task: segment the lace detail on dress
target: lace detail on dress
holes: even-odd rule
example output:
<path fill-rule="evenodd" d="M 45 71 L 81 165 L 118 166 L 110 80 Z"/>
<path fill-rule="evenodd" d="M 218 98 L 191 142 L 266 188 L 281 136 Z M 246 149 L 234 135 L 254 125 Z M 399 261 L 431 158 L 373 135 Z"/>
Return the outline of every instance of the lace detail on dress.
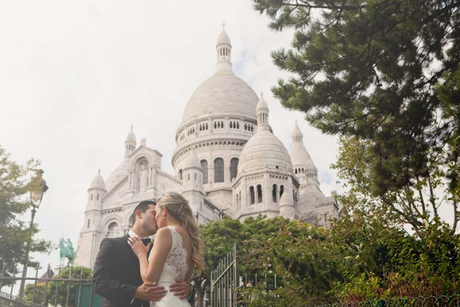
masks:
<path fill-rule="evenodd" d="M 177 232 L 174 226 L 168 226 L 171 232 L 172 236 L 172 246 L 170 251 L 166 259 L 165 263 L 170 266 L 175 273 L 176 273 L 176 277 L 180 279 L 184 279 L 186 274 L 188 270 L 187 259 L 187 252 L 183 245 L 183 239 L 181 235 Z"/>
<path fill-rule="evenodd" d="M 184 279 L 188 270 L 187 259 L 187 252 L 183 246 L 183 239 L 173 226 L 168 226 L 172 236 L 172 245 L 168 255 L 158 284 L 168 289 L 171 284 L 176 282 L 179 279 Z M 168 291 L 165 297 L 163 297 L 159 302 L 150 302 L 150 307 L 191 307 L 186 299 L 181 299 L 173 294 L 172 292 Z"/>

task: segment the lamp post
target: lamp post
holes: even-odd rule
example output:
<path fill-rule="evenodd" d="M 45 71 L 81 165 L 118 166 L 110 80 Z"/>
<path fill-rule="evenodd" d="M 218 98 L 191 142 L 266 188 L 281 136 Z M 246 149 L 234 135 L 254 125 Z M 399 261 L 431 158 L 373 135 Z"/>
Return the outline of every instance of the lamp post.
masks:
<path fill-rule="evenodd" d="M 48 190 L 48 186 L 46 185 L 46 181 L 42 178 L 43 170 L 37 170 L 36 175 L 31 181 L 29 188 L 30 196 L 32 204 L 31 219 L 29 229 L 29 239 L 27 242 L 24 263 L 22 272 L 22 276 L 19 294 L 20 299 L 24 296 L 25 281 L 27 273 L 28 264 L 28 260 L 32 238 L 32 229 L 35 215 L 36 211 L 39 207 L 42 201 L 44 193 Z"/>

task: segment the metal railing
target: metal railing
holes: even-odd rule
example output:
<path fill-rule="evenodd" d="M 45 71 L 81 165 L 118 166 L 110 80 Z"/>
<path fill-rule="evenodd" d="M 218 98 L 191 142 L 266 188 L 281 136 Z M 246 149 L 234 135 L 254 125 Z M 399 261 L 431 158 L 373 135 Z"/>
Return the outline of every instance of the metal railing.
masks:
<path fill-rule="evenodd" d="M 3 292 L 0 291 L 0 306 L 3 307 L 45 307 L 45 306 L 38 304 L 30 302 L 24 301 L 18 297 L 15 296 L 7 293 Z"/>
<path fill-rule="evenodd" d="M 236 243 L 232 250 L 220 261 L 218 265 L 211 273 L 211 307 L 232 307 L 237 306 L 236 288 L 238 288 L 240 281 L 238 266 Z"/>
<path fill-rule="evenodd" d="M 83 268 L 80 269 L 80 278 L 71 278 L 71 271 L 69 268 L 69 278 L 64 278 L 60 277 L 56 278 L 50 277 L 49 271 L 42 277 L 38 278 L 38 272 L 39 268 L 35 266 L 35 277 L 17 277 L 14 264 L 12 277 L 5 274 L 5 267 L 3 264 L 0 277 L 0 307 L 42 307 L 51 305 L 56 307 L 59 303 L 61 306 L 78 307 L 100 307 L 100 297 L 94 293 L 91 286 L 92 280 L 82 278 L 83 272 Z M 28 281 L 33 283 L 27 284 L 24 297 L 13 296 L 15 284 L 19 281 Z M 4 291 L 3 288 L 5 288 L 10 291 Z"/>
<path fill-rule="evenodd" d="M 211 272 L 211 307 L 236 307 L 247 306 L 240 300 L 238 290 L 249 289 L 258 285 L 267 290 L 273 290 L 277 289 L 282 281 L 275 275 L 265 275 L 259 276 L 256 274 L 249 279 L 246 274 L 243 278 L 239 276 L 238 263 L 238 257 L 235 243 L 231 252 L 226 255 L 219 263 L 217 267 Z M 460 293 L 453 295 L 449 295 L 407 298 L 378 299 L 359 302 L 341 302 L 318 305 L 315 307 L 423 307 L 460 307 Z M 311 305 L 305 305 L 305 307 L 311 307 Z"/>

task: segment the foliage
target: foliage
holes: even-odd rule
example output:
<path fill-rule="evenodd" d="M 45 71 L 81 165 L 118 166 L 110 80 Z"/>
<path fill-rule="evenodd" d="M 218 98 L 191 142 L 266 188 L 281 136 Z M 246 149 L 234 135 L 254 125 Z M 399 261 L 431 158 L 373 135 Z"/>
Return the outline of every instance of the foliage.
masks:
<path fill-rule="evenodd" d="M 205 289 L 210 286 L 210 278 L 212 270 L 218 263 L 232 248 L 234 243 L 243 241 L 243 226 L 239 221 L 228 218 L 223 219 L 210 222 L 209 223 L 200 225 L 200 237 L 205 241 L 204 258 L 206 265 L 205 270 L 199 275 L 193 277 L 194 284 L 198 299 L 197 300 L 197 306 L 203 306 L 203 298 Z"/>
<path fill-rule="evenodd" d="M 271 224 L 276 224 L 281 230 L 268 240 L 251 240 L 245 245 L 243 261 L 254 266 L 271 269 L 281 279 L 276 289 L 262 282 L 243 289 L 241 293 L 244 301 L 249 306 L 282 306 L 319 305 L 327 303 L 345 302 L 349 303 L 381 298 L 441 295 L 457 294 L 460 288 L 457 282 L 460 276 L 460 236 L 452 234 L 445 224 L 430 225 L 422 239 L 410 235 L 401 227 L 391 222 L 391 215 L 386 209 L 370 211 L 355 209 L 351 214 L 345 213 L 331 229 L 318 228 L 299 221 L 290 221 L 279 218 L 266 220 Z"/>
<path fill-rule="evenodd" d="M 370 195 L 379 197 L 381 204 L 389 207 L 419 232 L 426 222 L 436 223 L 438 208 L 443 199 L 451 204 L 455 223 L 451 228 L 454 232 L 460 216 L 458 210 L 459 184 L 460 128 L 459 87 L 460 37 L 460 2 L 455 0 L 360 0 L 348 1 L 326 0 L 254 0 L 255 9 L 271 18 L 271 27 L 280 31 L 286 28 L 294 28 L 295 32 L 291 50 L 281 50 L 271 53 L 275 64 L 281 69 L 293 74 L 288 80 L 282 80 L 271 90 L 285 107 L 305 112 L 309 122 L 326 133 L 339 134 L 347 138 L 355 139 L 365 146 L 366 181 Z M 429 196 L 424 199 L 420 198 L 419 191 L 428 191 Z"/>
<path fill-rule="evenodd" d="M 63 281 L 50 281 L 47 287 L 47 301 L 54 306 L 60 305 L 63 306 L 67 306 L 66 303 L 68 301 L 68 306 L 74 306 L 76 299 L 77 288 L 79 285 L 79 281 L 72 282 L 66 281 L 66 279 L 83 280 L 92 280 L 92 270 L 84 267 L 66 267 L 56 276 L 54 276 L 54 279 L 63 279 Z M 25 291 L 25 300 L 41 304 L 45 304 L 45 283 L 43 282 L 37 284 L 36 292 L 34 298 L 34 285 L 32 284 L 27 285 Z"/>
<path fill-rule="evenodd" d="M 381 210 L 385 207 L 390 209 L 393 214 L 392 219 L 394 223 L 399 224 L 407 223 L 411 225 L 413 230 L 420 236 L 427 224 L 435 224 L 440 218 L 438 211 L 440 206 L 448 195 L 455 197 L 457 193 L 454 188 L 449 190 L 455 193 L 445 192 L 446 185 L 443 181 L 444 174 L 437 165 L 440 163 L 439 156 L 430 157 L 433 166 L 432 171 L 428 172 L 425 178 L 417 178 L 416 184 L 412 185 L 409 184 L 398 190 L 387 191 L 385 195 L 375 195 L 372 184 L 374 176 L 370 170 L 374 157 L 372 146 L 369 141 L 364 141 L 354 137 L 342 137 L 340 140 L 339 158 L 333 167 L 338 170 L 338 176 L 348 190 L 346 194 L 339 196 L 339 201 L 345 203 L 350 203 L 353 207 L 368 208 Z M 455 199 L 449 198 L 453 201 L 454 213 L 457 212 L 457 205 Z M 452 227 L 452 231 L 456 228 L 456 222 Z M 445 197 L 441 198 L 439 197 L 445 193 Z"/>
<path fill-rule="evenodd" d="M 220 261 L 231 251 L 235 243 L 237 243 L 238 253 L 244 255 L 243 242 L 251 238 L 258 239 L 263 241 L 272 236 L 279 231 L 278 225 L 261 216 L 257 218 L 247 218 L 243 223 L 238 220 L 234 220 L 229 218 L 225 218 L 221 220 L 217 220 L 200 226 L 200 234 L 205 243 L 204 255 L 206 267 L 202 274 L 193 278 L 194 284 L 198 295 L 197 306 L 202 306 L 204 293 L 205 289 L 210 286 L 211 278 L 210 278 L 212 269 L 216 267 Z M 249 279 L 253 279 L 256 273 L 261 274 L 266 270 L 261 267 L 255 267 L 243 264 L 240 268 L 241 275 L 249 276 Z"/>
<path fill-rule="evenodd" d="M 39 166 L 39 162 L 32 160 L 23 166 L 11 160 L 9 155 L 4 149 L 0 147 L 0 263 L 6 266 L 5 274 L 10 276 L 18 272 L 16 263 L 22 263 L 27 260 L 25 258 L 26 245 L 33 235 L 39 231 L 36 224 L 32 225 L 31 231 L 29 228 L 29 223 L 24 222 L 21 218 L 23 214 L 27 213 L 32 204 L 27 196 L 29 190 L 35 182 L 30 180 Z M 30 247 L 30 252 L 46 252 L 51 248 L 51 243 L 44 240 L 32 239 Z M 29 258 L 28 260 L 32 267 L 34 264 Z M 4 286 L 9 283 L 5 282 Z"/>
<path fill-rule="evenodd" d="M 45 303 L 45 284 L 43 283 L 37 283 L 36 285 L 34 284 L 28 284 L 25 286 L 24 299 L 26 301 L 44 305 Z"/>
<path fill-rule="evenodd" d="M 283 302 L 286 306 L 298 306 L 304 304 L 307 298 L 314 304 L 314 298 L 321 298 L 324 293 L 331 289 L 331 280 L 342 277 L 338 275 L 338 271 L 333 261 L 325 261 L 325 259 L 335 259 L 336 255 L 331 254 L 332 249 L 329 243 L 325 242 L 325 230 L 297 221 L 292 221 L 282 218 L 266 220 L 270 224 L 275 225 L 279 230 L 274 236 L 266 240 L 251 239 L 245 246 L 244 260 L 252 265 L 270 269 L 280 277 L 281 281 L 277 289 L 266 290 L 266 285 L 262 282 L 242 293 L 246 300 L 251 302 L 252 306 L 259 306 L 265 301 L 271 306 L 278 306 L 275 304 Z"/>

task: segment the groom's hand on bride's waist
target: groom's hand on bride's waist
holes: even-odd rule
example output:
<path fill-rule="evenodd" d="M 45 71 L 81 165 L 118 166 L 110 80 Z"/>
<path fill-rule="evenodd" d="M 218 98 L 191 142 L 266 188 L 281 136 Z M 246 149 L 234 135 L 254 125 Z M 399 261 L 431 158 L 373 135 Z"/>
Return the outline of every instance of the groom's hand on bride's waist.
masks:
<path fill-rule="evenodd" d="M 140 299 L 146 301 L 158 301 L 165 296 L 167 292 L 165 288 L 160 286 L 157 286 L 156 282 L 146 282 L 137 288 L 134 297 L 136 299 Z"/>
<path fill-rule="evenodd" d="M 183 280 L 176 280 L 176 283 L 170 285 L 169 290 L 174 293 L 175 296 L 179 296 L 182 299 L 188 298 L 189 295 L 191 291 L 191 287 L 190 284 Z"/>

